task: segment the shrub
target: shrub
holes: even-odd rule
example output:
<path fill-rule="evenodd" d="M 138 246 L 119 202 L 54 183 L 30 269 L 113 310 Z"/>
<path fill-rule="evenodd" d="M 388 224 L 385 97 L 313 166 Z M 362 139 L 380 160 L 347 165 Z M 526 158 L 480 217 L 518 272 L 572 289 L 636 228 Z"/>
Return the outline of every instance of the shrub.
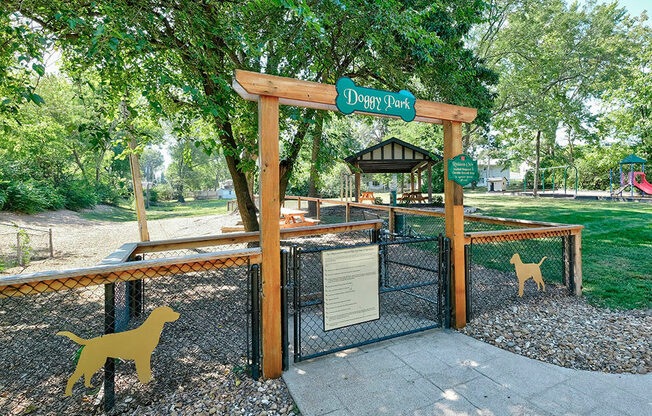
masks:
<path fill-rule="evenodd" d="M 167 183 L 165 184 L 159 184 L 150 189 L 150 202 L 166 201 L 172 200 L 174 197 L 174 192 L 171 186 Z M 155 192 L 157 200 L 156 201 L 152 201 L 152 196 Z"/>
<path fill-rule="evenodd" d="M 6 201 L 4 205 L 5 209 L 29 214 L 49 209 L 52 203 L 57 201 L 51 201 L 47 194 L 47 186 L 39 186 L 40 184 L 33 180 L 24 181 L 20 180 L 10 182 L 6 189 Z"/>
<path fill-rule="evenodd" d="M 76 211 L 86 208 L 92 208 L 98 203 L 98 199 L 95 188 L 87 182 L 82 180 L 72 180 L 66 182 L 59 187 L 58 192 L 65 200 L 65 208 Z"/>
<path fill-rule="evenodd" d="M 149 201 L 151 204 L 155 204 L 159 201 L 158 196 L 158 192 L 156 189 L 152 188 L 150 188 L 149 193 Z M 145 189 L 144 194 L 147 195 L 147 191 Z"/>
<path fill-rule="evenodd" d="M 100 203 L 111 205 L 117 205 L 122 198 L 119 191 L 114 188 L 110 185 L 105 183 L 99 183 L 95 185 L 95 192 L 97 200 Z"/>

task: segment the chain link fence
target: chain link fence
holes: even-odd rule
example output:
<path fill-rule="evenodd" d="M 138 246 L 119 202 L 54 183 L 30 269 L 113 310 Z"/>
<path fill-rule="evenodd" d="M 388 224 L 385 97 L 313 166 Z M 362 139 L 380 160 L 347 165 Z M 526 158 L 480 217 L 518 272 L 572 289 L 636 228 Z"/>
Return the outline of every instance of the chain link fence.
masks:
<path fill-rule="evenodd" d="M 573 238 L 568 231 L 551 231 L 538 236 L 514 233 L 500 236 L 489 236 L 473 238 L 467 252 L 467 303 L 470 307 L 467 313 L 469 318 L 520 303 L 536 302 L 546 298 L 561 296 L 571 296 L 574 292 L 573 265 Z"/>
<path fill-rule="evenodd" d="M 252 339 L 250 320 L 250 282 L 257 269 L 249 267 L 247 257 L 223 259 L 210 256 L 162 266 L 143 267 L 144 262 L 134 262 L 134 268 L 122 267 L 119 271 L 48 280 L 14 286 L 0 286 L 0 414 L 89 414 L 107 410 L 111 413 L 131 412 L 172 395 L 180 388 L 187 387 L 210 389 L 210 385 L 222 385 L 241 374 L 250 372 Z M 115 332 L 126 334 L 118 342 L 130 342 L 126 332 L 142 325 L 155 326 L 154 336 L 161 339 L 151 355 L 152 381 L 146 384 L 140 382 L 139 377 L 147 378 L 142 362 L 120 359 L 93 360 L 84 354 L 86 340 Z M 160 307 L 168 307 L 179 314 L 176 320 L 153 311 Z M 64 396 L 68 381 L 81 377 L 71 386 L 71 396 Z M 144 336 L 139 342 L 148 343 L 157 342 Z M 59 331 L 70 331 L 68 335 L 60 336 Z M 84 379 L 82 369 L 92 378 Z"/>
<path fill-rule="evenodd" d="M 380 233 L 374 233 L 371 237 L 372 243 L 367 238 L 339 240 L 335 245 L 314 245 L 294 244 L 290 251 L 288 263 L 290 280 L 288 301 L 294 324 L 293 339 L 294 360 L 299 361 L 382 340 L 441 326 L 448 307 L 443 247 L 444 238 L 424 239 L 378 240 Z M 379 245 L 379 275 L 378 290 L 380 313 L 380 319 L 327 331 L 323 327 L 324 311 L 322 253 L 335 249 L 361 247 Z"/>
<path fill-rule="evenodd" d="M 0 224 L 0 272 L 6 269 L 18 266 L 25 266 L 34 260 L 38 260 L 54 256 L 54 250 L 51 229 L 42 229 L 23 227 L 7 224 Z"/>

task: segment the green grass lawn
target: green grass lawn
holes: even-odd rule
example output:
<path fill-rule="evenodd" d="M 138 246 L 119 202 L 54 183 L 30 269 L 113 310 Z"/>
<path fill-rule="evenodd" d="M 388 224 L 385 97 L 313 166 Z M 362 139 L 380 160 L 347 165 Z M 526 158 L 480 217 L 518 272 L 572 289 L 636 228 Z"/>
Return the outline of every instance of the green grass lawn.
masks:
<path fill-rule="evenodd" d="M 481 215 L 526 219 L 584 225 L 582 236 L 583 274 L 584 293 L 593 304 L 624 309 L 652 307 L 652 204 L 599 201 L 564 200 L 548 198 L 517 197 L 486 194 L 466 191 L 464 204 L 478 207 Z M 194 216 L 226 213 L 226 200 L 189 200 L 183 204 L 175 202 L 163 202 L 147 210 L 148 221 L 183 216 Z M 122 206 L 112 208 L 105 212 L 89 212 L 80 214 L 86 219 L 110 221 L 136 221 L 136 216 L 134 208 Z M 288 207 L 297 205 L 294 201 L 288 201 Z M 389 195 L 382 195 L 386 202 Z"/>
<path fill-rule="evenodd" d="M 467 193 L 464 204 L 481 208 L 480 214 L 485 215 L 585 225 L 582 234 L 583 283 L 584 293 L 592 303 L 613 308 L 652 308 L 652 204 L 599 201 L 563 200 L 548 198 L 538 198 L 498 196 L 474 193 Z"/>
<path fill-rule="evenodd" d="M 160 202 L 146 210 L 147 220 L 155 220 L 188 216 L 197 216 L 223 214 L 227 214 L 227 200 L 199 200 L 187 199 L 185 203 L 174 202 L 170 201 Z M 135 208 L 128 205 L 122 205 L 117 207 L 113 206 L 101 211 L 85 212 L 80 213 L 81 217 L 91 220 L 110 221 L 122 222 L 125 221 L 136 221 L 137 218 Z"/>

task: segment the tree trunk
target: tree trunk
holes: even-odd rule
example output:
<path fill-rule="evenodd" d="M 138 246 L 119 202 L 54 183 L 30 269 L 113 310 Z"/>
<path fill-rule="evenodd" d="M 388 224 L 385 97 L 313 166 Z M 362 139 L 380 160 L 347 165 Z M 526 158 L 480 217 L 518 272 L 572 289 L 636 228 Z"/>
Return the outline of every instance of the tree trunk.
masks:
<path fill-rule="evenodd" d="M 317 182 L 318 184 L 319 172 L 318 160 L 324 119 L 322 114 L 318 114 L 313 135 L 312 141 L 311 160 L 308 193 L 308 197 L 318 197 Z M 309 200 L 308 207 L 309 216 L 314 218 L 317 214 L 317 203 Z"/>
<path fill-rule="evenodd" d="M 280 180 L 279 187 L 279 200 L 283 202 L 288 184 L 301 148 L 301 145 L 311 123 L 307 120 L 314 116 L 314 110 L 308 109 L 304 115 L 305 120 L 299 127 L 290 146 L 288 153 L 279 165 L 280 172 L 279 173 Z"/>
<path fill-rule="evenodd" d="M 471 125 L 467 123 L 465 126 L 466 133 L 462 136 L 463 147 L 465 150 L 466 148 L 468 153 L 469 151 L 470 146 L 471 130 Z"/>
<path fill-rule="evenodd" d="M 573 165 L 574 159 L 574 148 L 572 140 L 572 133 L 569 126 L 568 142 L 569 146 L 569 157 L 570 165 Z"/>
<path fill-rule="evenodd" d="M 184 186 L 185 168 L 185 161 L 183 156 L 182 156 L 179 161 L 178 171 L 179 173 L 179 180 L 177 188 L 177 201 L 181 203 L 185 203 L 185 199 L 183 195 Z M 185 142 L 184 145 L 185 147 Z"/>
<path fill-rule="evenodd" d="M 223 133 L 221 137 L 221 141 L 223 145 L 232 150 L 224 153 L 228 168 L 232 178 L 238 206 L 238 209 L 246 231 L 259 231 L 259 226 L 255 205 L 250 193 L 246 174 L 238 167 L 239 163 L 239 159 L 235 155 L 237 154 L 235 150 L 237 148 L 233 134 L 230 122 L 226 122 L 221 125 Z"/>
<path fill-rule="evenodd" d="M 538 183 L 540 163 L 540 151 L 541 133 L 541 129 L 537 130 L 536 143 L 536 148 L 535 152 L 536 156 L 535 164 L 535 168 L 533 184 L 534 188 L 533 189 L 533 193 L 534 197 L 538 197 Z"/>

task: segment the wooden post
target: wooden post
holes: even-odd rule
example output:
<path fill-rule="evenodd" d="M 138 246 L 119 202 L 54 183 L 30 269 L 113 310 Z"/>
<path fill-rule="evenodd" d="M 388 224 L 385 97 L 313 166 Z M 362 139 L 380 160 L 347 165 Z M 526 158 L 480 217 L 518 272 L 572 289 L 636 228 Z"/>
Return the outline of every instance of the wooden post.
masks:
<path fill-rule="evenodd" d="M 432 195 L 432 164 L 428 162 L 427 168 L 428 192 L 428 202 L 431 203 L 433 202 Z"/>
<path fill-rule="evenodd" d="M 340 200 L 343 200 L 344 188 L 344 178 L 341 174 L 340 179 Z"/>
<path fill-rule="evenodd" d="M 321 199 L 317 199 L 316 204 L 316 219 L 319 220 L 320 220 L 320 211 Z"/>
<path fill-rule="evenodd" d="M 350 222 L 350 203 L 347 202 L 346 204 L 345 211 L 345 222 Z"/>
<path fill-rule="evenodd" d="M 415 191 L 414 187 L 415 183 L 414 178 L 414 173 L 412 170 L 410 173 L 410 192 L 414 192 Z"/>
<path fill-rule="evenodd" d="M 360 172 L 356 172 L 355 175 L 355 196 L 354 201 L 359 203 L 359 199 L 361 190 L 361 176 Z"/>
<path fill-rule="evenodd" d="M 418 186 L 417 191 L 420 193 L 422 189 L 422 171 L 420 168 L 417 170 Z"/>
<path fill-rule="evenodd" d="M 268 378 L 277 378 L 281 376 L 282 370 L 280 275 L 280 226 L 279 222 L 280 214 L 279 191 L 279 102 L 277 97 L 260 96 L 258 102 L 259 148 L 260 178 L 260 191 L 261 201 L 265 201 L 260 207 L 260 243 L 262 254 L 261 270 L 262 274 L 262 338 L 263 360 L 263 377 Z"/>
<path fill-rule="evenodd" d="M 390 234 L 395 232 L 395 215 L 394 208 L 391 208 L 390 206 L 389 211 L 389 225 L 388 225 Z"/>
<path fill-rule="evenodd" d="M 464 250 L 464 226 L 463 191 L 461 186 L 448 178 L 448 160 L 462 153 L 462 133 L 461 122 L 444 121 L 444 158 L 445 192 L 445 223 L 446 235 L 451 241 L 451 258 L 452 268 L 451 283 L 452 303 L 454 316 L 453 325 L 457 328 L 465 327 L 466 321 L 465 265 Z"/>
<path fill-rule="evenodd" d="M 301 208 L 301 199 L 299 196 L 297 199 L 297 209 L 300 210 Z"/>
<path fill-rule="evenodd" d="M 140 239 L 140 241 L 149 241 L 149 237 L 143 193 L 142 182 L 140 171 L 140 166 L 138 156 L 134 153 L 130 153 L 129 156 L 133 187 L 134 191 L 134 196 L 136 204 L 136 208 Z M 130 147 L 132 150 L 136 148 L 136 143 L 133 138 L 130 143 Z"/>
<path fill-rule="evenodd" d="M 582 296 L 582 272 L 581 237 L 581 230 L 576 231 L 578 232 L 573 233 L 574 241 L 573 249 L 574 249 L 573 257 L 574 261 L 573 267 L 574 291 L 574 295 L 578 296 Z"/>
<path fill-rule="evenodd" d="M 49 245 L 50 257 L 52 258 L 54 257 L 53 242 L 53 233 L 51 228 L 50 227 L 48 231 L 49 233 Z"/>

